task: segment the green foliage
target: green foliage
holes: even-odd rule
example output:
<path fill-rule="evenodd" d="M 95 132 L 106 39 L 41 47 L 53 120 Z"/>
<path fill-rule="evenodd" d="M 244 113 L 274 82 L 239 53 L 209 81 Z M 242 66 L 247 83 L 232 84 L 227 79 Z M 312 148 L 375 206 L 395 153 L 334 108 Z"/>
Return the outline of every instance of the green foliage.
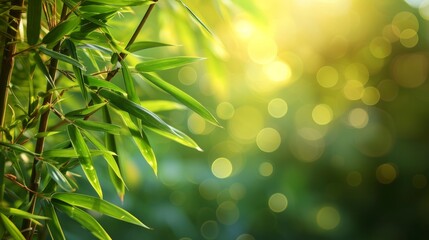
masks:
<path fill-rule="evenodd" d="M 116 138 L 128 135 L 152 170 L 157 174 L 157 160 L 148 135 L 147 130 L 197 150 L 201 150 L 194 140 L 159 116 L 156 112 L 188 108 L 213 124 L 219 126 L 213 115 L 195 99 L 158 76 L 156 72 L 181 67 L 198 61 L 203 58 L 182 56 L 131 62 L 125 58 L 130 54 L 143 57 L 146 49 L 156 48 L 160 52 L 171 44 L 153 41 L 135 41 L 151 12 L 157 1 L 141 0 L 118 1 L 114 0 L 92 0 L 86 1 L 66 0 L 58 1 L 32 0 L 28 1 L 11 1 L 1 6 L 2 22 L 7 18 L 17 23 L 25 21 L 24 28 L 25 38 L 17 41 L 21 34 L 17 28 L 9 22 L 5 29 L 0 29 L 2 36 L 1 56 L 8 53 L 12 61 L 4 57 L 0 74 L 2 104 L 1 111 L 0 146 L 1 150 L 0 237 L 18 239 L 43 238 L 48 235 L 53 239 L 67 239 L 58 215 L 65 214 L 100 239 L 112 239 L 95 217 L 86 210 L 98 213 L 145 228 L 149 228 L 130 213 L 115 205 L 103 200 L 103 186 L 98 175 L 105 170 L 96 162 L 97 156 L 104 159 L 111 182 L 122 202 L 126 187 L 120 160 L 117 154 L 120 145 Z M 147 11 L 126 45 L 119 41 L 110 32 L 109 20 L 147 4 Z M 140 79 L 135 76 L 143 76 L 148 83 L 159 88 L 178 100 L 181 104 L 164 100 L 153 100 L 142 101 L 137 93 Z M 83 183 L 75 180 L 81 171 L 98 197 L 75 193 Z M 208 28 L 187 5 L 179 1 L 196 23 L 209 32 Z M 12 84 L 23 90 L 9 99 Z M 24 69 L 20 69 L 13 65 L 15 59 L 25 62 Z M 113 80 L 122 78 L 123 84 Z"/>

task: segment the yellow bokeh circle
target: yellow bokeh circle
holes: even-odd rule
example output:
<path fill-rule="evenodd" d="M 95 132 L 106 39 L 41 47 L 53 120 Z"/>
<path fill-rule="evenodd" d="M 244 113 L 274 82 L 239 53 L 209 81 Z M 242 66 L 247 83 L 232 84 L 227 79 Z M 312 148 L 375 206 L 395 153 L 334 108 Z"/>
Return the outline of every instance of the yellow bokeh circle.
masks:
<path fill-rule="evenodd" d="M 278 213 L 282 212 L 287 208 L 288 204 L 288 200 L 286 196 L 284 194 L 280 193 L 273 193 L 275 194 L 271 195 L 268 201 L 268 205 L 270 209 L 274 212 Z"/>
<path fill-rule="evenodd" d="M 383 184 L 389 184 L 393 182 L 396 178 L 397 177 L 397 173 L 396 169 L 393 165 L 389 163 L 384 163 L 386 164 L 382 164 L 377 168 L 376 173 L 376 177 L 379 182 Z"/>
<path fill-rule="evenodd" d="M 316 219 L 317 223 L 319 227 L 325 230 L 331 230 L 335 228 L 340 224 L 341 218 L 339 213 L 336 209 L 332 207 L 326 206 L 327 207 L 323 207 L 317 212 Z"/>
<path fill-rule="evenodd" d="M 279 133 L 276 129 L 270 128 L 263 128 L 258 134 L 256 138 L 256 142 L 259 149 L 264 152 L 273 152 L 278 149 L 281 143 L 281 137 Z"/>
<path fill-rule="evenodd" d="M 229 159 L 221 157 L 222 158 L 218 158 L 212 163 L 211 168 L 213 175 L 217 177 L 218 178 L 223 179 L 228 177 L 232 174 L 233 168 L 231 161 Z"/>
<path fill-rule="evenodd" d="M 275 98 L 271 100 L 268 105 L 268 111 L 271 116 L 275 118 L 280 118 L 286 115 L 288 110 L 288 105 L 286 101 L 280 98 Z"/>

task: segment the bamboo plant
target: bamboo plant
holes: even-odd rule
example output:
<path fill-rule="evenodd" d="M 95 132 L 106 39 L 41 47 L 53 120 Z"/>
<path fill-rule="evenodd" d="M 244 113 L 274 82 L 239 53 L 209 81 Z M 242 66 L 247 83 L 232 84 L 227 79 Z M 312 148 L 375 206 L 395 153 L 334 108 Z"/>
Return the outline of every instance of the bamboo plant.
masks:
<path fill-rule="evenodd" d="M 141 154 L 156 174 L 157 170 L 157 161 L 147 133 L 149 131 L 189 147 L 199 150 L 199 146 L 186 134 L 172 126 L 156 113 L 167 104 L 174 109 L 176 102 L 162 101 L 162 106 L 154 100 L 147 105 L 142 104 L 138 94 L 136 81 L 143 81 L 171 95 L 183 106 L 187 107 L 214 125 L 219 124 L 212 114 L 195 99 L 161 77 L 158 72 L 183 66 L 201 60 L 197 57 L 177 56 L 166 58 L 145 60 L 133 65 L 126 59 L 130 54 L 143 56 L 146 49 L 155 48 L 162 49 L 170 44 L 159 42 L 137 40 L 154 8 L 159 4 L 157 0 L 14 0 L 8 1 L 0 0 L 0 55 L 1 59 L 0 86 L 0 239 L 66 239 L 58 214 L 70 217 L 100 239 L 110 239 L 109 235 L 93 216 L 85 210 L 91 210 L 110 217 L 146 228 L 145 224 L 125 210 L 103 199 L 103 189 L 100 183 L 99 173 L 107 168 L 110 181 L 121 200 L 124 196 L 126 187 L 117 151 L 121 147 L 117 138 L 128 134 Z M 126 11 L 131 11 L 136 7 L 146 6 L 146 13 L 133 15 L 142 18 L 126 44 L 122 44 L 111 34 L 110 19 Z M 83 172 L 82 176 L 94 191 L 90 193 L 80 193 L 76 170 Z M 209 30 L 184 2 L 178 0 L 178 5 L 183 7 L 202 29 Z M 93 161 L 104 161 L 104 169 Z"/>

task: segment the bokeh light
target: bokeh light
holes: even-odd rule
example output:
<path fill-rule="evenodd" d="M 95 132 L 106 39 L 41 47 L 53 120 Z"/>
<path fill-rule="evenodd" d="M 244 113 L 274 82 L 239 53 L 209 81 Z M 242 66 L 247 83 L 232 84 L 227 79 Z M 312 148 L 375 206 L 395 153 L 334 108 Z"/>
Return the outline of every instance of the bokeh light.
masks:
<path fill-rule="evenodd" d="M 276 130 L 272 128 L 263 128 L 258 134 L 256 138 L 256 141 L 258 148 L 264 152 L 273 152 L 278 149 L 281 143 L 281 137 L 277 130 Z"/>
<path fill-rule="evenodd" d="M 396 178 L 397 177 L 397 173 L 396 169 L 392 164 L 388 163 L 384 163 L 377 167 L 376 174 L 377 179 L 380 183 L 385 184 L 389 184 L 393 182 Z"/>
<path fill-rule="evenodd" d="M 213 162 L 211 167 L 213 175 L 217 176 L 216 177 L 221 179 L 226 178 L 230 176 L 233 170 L 233 167 L 231 161 L 226 158 L 218 158 Z"/>
<path fill-rule="evenodd" d="M 269 197 L 268 204 L 269 208 L 274 212 L 279 213 L 285 211 L 288 205 L 288 200 L 286 196 L 284 194 L 280 193 L 274 193 Z"/>
<path fill-rule="evenodd" d="M 322 207 L 317 213 L 316 220 L 319 227 L 325 230 L 331 230 L 335 228 L 340 224 L 341 218 L 339 213 L 334 207 L 326 206 L 327 207 Z"/>
<path fill-rule="evenodd" d="M 281 118 L 286 115 L 288 110 L 288 106 L 286 101 L 280 98 L 275 98 L 271 100 L 268 105 L 268 111 L 271 116 L 275 118 Z"/>

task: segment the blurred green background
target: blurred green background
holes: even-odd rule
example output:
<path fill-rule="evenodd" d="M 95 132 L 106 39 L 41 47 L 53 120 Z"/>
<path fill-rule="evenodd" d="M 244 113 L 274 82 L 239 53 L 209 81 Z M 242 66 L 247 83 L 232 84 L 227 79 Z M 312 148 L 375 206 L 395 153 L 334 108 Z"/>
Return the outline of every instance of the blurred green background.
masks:
<path fill-rule="evenodd" d="M 218 117 L 223 128 L 216 128 L 188 110 L 162 113 L 168 122 L 192 136 L 205 151 L 199 152 L 151 135 L 159 163 L 159 174 L 157 178 L 135 149 L 120 149 L 129 187 L 123 206 L 154 230 L 146 230 L 103 217 L 100 221 L 114 239 L 209 239 L 242 240 L 268 239 L 426 239 L 429 235 L 429 195 L 427 181 L 429 166 L 429 84 L 427 80 L 429 71 L 429 0 L 278 0 L 256 1 L 235 0 L 213 1 L 185 1 L 213 31 L 214 37 L 207 34 L 173 1 L 159 1 L 140 40 L 160 41 L 181 46 L 146 51 L 147 57 L 162 57 L 176 55 L 194 55 L 208 58 L 203 62 L 164 72 L 164 77 L 203 103 Z M 144 12 L 144 7 L 110 22 L 118 30 L 115 34 L 126 42 L 135 24 L 123 24 Z M 169 99 L 166 95 L 143 84 L 142 98 Z M 92 238 L 74 224 L 66 224 L 66 232 L 77 239 Z M 106 190 L 111 192 L 109 200 L 121 205 L 111 187 L 106 185 Z"/>

